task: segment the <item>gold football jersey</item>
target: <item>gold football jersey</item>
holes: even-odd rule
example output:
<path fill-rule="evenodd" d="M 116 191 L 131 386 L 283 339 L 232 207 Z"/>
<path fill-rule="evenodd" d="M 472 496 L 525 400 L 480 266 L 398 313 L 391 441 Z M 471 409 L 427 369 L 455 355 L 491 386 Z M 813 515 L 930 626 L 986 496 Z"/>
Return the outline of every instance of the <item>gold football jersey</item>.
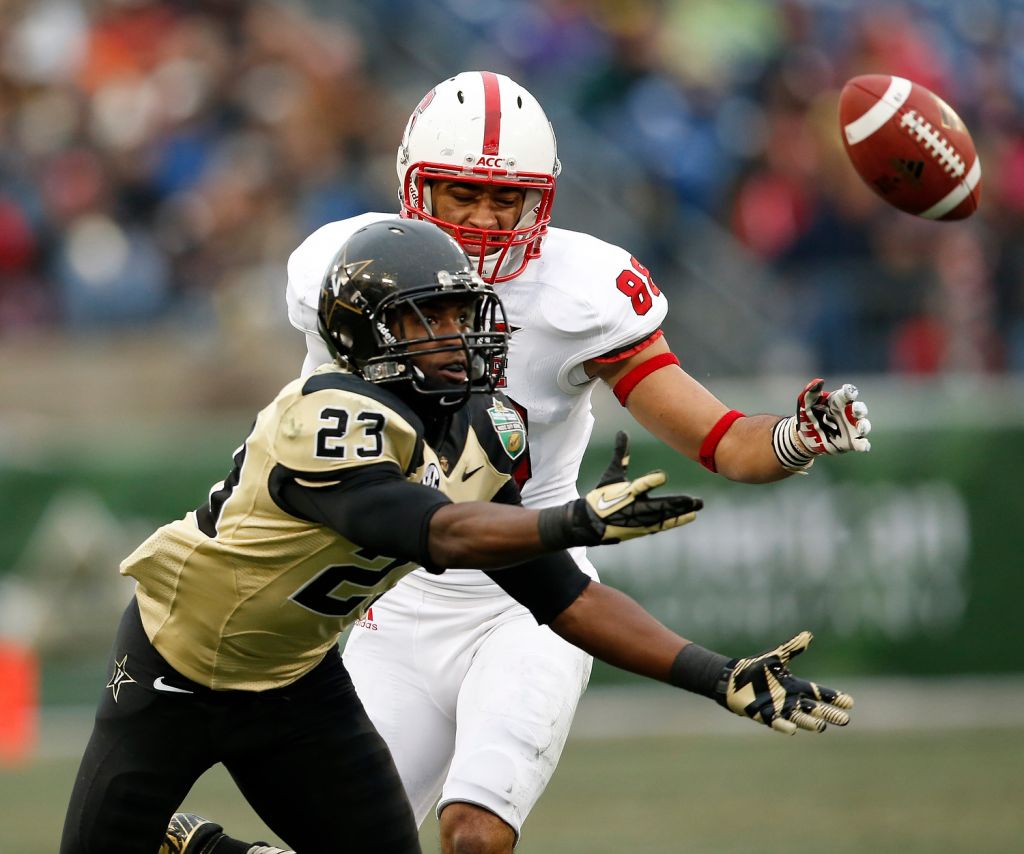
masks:
<path fill-rule="evenodd" d="M 412 410 L 394 395 L 333 365 L 325 365 L 308 377 L 291 382 L 259 416 L 243 446 L 235 453 L 233 472 L 211 490 L 208 503 L 181 519 L 160 528 L 121 564 L 121 573 L 135 578 L 142 622 L 153 645 L 174 668 L 190 679 L 214 689 L 261 690 L 285 686 L 310 671 L 373 600 L 413 569 L 416 565 L 369 552 L 330 528 L 295 517 L 278 506 L 274 496 L 285 478 L 312 487 L 338 483 L 335 476 L 361 466 L 391 461 L 412 481 L 436 488 L 455 501 L 492 499 L 526 461 L 526 427 L 516 411 L 501 396 L 476 395 L 453 416 L 451 428 L 434 449 L 424 441 L 422 423 Z"/>

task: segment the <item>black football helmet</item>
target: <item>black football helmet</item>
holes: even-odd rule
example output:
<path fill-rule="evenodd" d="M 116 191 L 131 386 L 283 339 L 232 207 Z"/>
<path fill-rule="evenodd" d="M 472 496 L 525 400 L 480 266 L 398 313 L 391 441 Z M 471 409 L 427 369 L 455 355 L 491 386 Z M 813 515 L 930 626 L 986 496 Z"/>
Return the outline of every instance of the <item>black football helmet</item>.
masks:
<path fill-rule="evenodd" d="M 503 307 L 492 287 L 484 282 L 458 243 L 434 224 L 412 220 L 393 219 L 375 222 L 356 231 L 339 250 L 327 272 L 321 288 L 318 310 L 318 328 L 331 353 L 351 370 L 374 384 L 386 385 L 408 401 L 421 415 L 430 416 L 461 408 L 474 392 L 491 392 L 504 368 L 507 351 L 507 325 Z M 467 300 L 472 329 L 459 334 L 440 336 L 433 334 L 423 315 L 422 306 L 428 301 L 461 296 Z M 459 388 L 433 383 L 413 362 L 415 355 L 458 350 L 466 354 L 467 382 Z M 419 338 L 396 338 L 396 320 L 403 310 L 417 314 L 426 333 Z"/>

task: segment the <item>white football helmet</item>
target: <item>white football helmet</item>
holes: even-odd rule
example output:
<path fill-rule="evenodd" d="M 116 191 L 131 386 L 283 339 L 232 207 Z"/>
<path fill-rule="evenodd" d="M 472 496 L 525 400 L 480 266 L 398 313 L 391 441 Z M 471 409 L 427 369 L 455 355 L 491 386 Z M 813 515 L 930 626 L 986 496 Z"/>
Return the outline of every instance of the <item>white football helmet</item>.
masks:
<path fill-rule="evenodd" d="M 539 103 L 526 89 L 504 75 L 486 71 L 463 72 L 435 86 L 418 104 L 408 122 L 396 157 L 403 217 L 429 221 L 447 230 L 478 264 L 478 273 L 490 283 L 506 281 L 520 274 L 531 259 L 539 256 L 548 225 L 560 166 L 553 129 Z M 444 180 L 526 188 L 522 215 L 512 230 L 470 228 L 447 223 L 432 216 L 430 181 Z"/>

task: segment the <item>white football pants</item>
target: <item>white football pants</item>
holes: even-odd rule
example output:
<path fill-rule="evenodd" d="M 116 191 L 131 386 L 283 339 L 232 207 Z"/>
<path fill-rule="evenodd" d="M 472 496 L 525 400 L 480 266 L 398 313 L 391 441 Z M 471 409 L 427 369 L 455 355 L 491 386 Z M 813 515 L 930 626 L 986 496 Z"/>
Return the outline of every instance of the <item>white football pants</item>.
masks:
<path fill-rule="evenodd" d="M 369 716 L 389 746 L 420 825 L 435 802 L 438 810 L 455 801 L 480 805 L 499 816 L 519 834 L 521 826 L 550 779 L 561 755 L 578 702 L 590 677 L 592 658 L 537 623 L 529 612 L 497 588 L 488 584 L 485 596 L 458 597 L 410 575 L 372 606 L 372 617 L 354 626 L 344 652 L 344 661 Z"/>

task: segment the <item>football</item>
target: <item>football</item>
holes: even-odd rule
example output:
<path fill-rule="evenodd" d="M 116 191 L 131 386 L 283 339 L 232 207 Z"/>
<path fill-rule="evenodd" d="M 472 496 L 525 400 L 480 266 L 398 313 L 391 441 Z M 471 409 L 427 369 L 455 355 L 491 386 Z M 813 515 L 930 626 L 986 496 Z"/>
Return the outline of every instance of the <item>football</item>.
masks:
<path fill-rule="evenodd" d="M 845 84 L 839 98 L 839 117 L 844 147 L 856 171 L 868 186 L 885 201 L 902 211 L 933 220 L 959 220 L 970 216 L 978 208 L 981 186 L 981 168 L 970 133 L 956 113 L 947 103 L 923 86 L 901 77 L 877 74 L 854 77 Z"/>

